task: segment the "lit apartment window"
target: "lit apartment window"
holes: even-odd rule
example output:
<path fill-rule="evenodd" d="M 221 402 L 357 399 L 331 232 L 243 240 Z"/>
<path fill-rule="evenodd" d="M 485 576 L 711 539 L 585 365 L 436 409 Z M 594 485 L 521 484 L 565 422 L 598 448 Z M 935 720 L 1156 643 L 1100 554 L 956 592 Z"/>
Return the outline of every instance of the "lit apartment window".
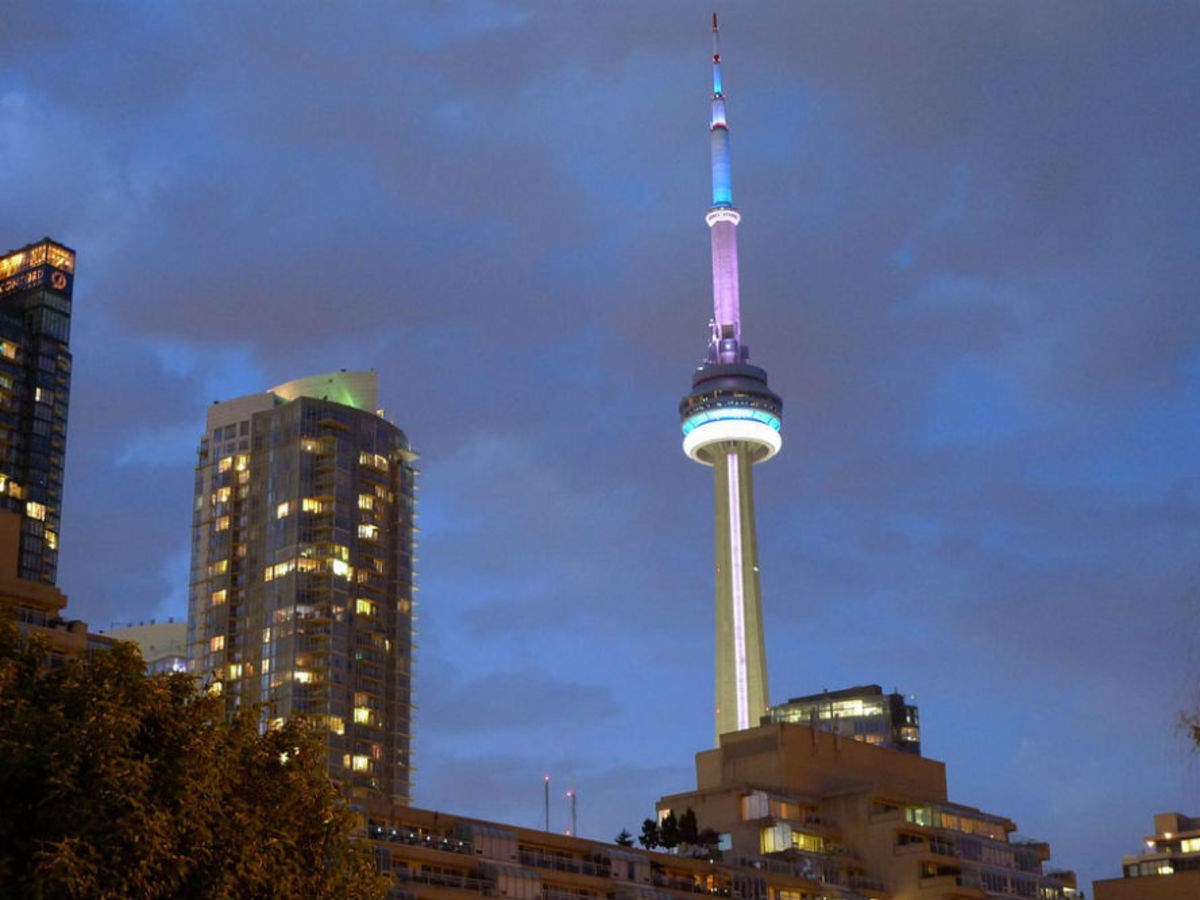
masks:
<path fill-rule="evenodd" d="M 347 579 L 351 579 L 353 571 L 349 564 L 339 559 L 331 559 L 331 568 L 334 575 Z"/>
<path fill-rule="evenodd" d="M 26 514 L 30 517 L 39 520 L 45 520 L 46 508 L 43 504 L 32 501 L 26 502 Z"/>
<path fill-rule="evenodd" d="M 210 639 L 210 651 L 213 652 L 222 651 L 225 647 L 225 635 L 216 635 Z"/>
<path fill-rule="evenodd" d="M 345 726 L 344 721 L 341 717 L 333 716 L 332 715 L 328 717 L 327 722 L 329 728 L 334 734 L 343 735 L 345 732 Z"/>
<path fill-rule="evenodd" d="M 242 664 L 235 663 L 230 665 L 229 670 L 229 680 L 235 680 L 241 678 L 243 670 Z"/>
<path fill-rule="evenodd" d="M 262 636 L 262 642 L 265 644 L 270 642 L 271 638 L 271 628 L 267 627 L 263 629 Z"/>
<path fill-rule="evenodd" d="M 311 513 L 319 513 L 323 511 L 324 505 L 318 500 L 314 498 L 303 498 L 301 505 L 302 512 Z"/>
<path fill-rule="evenodd" d="M 320 446 L 317 440 L 306 438 L 300 440 L 300 447 L 303 452 L 314 453 L 319 452 Z"/>
<path fill-rule="evenodd" d="M 17 355 L 17 347 L 15 344 L 8 341 L 0 341 L 0 355 L 8 359 L 15 359 Z"/>
<path fill-rule="evenodd" d="M 295 681 L 304 684 L 311 683 L 313 680 L 313 675 L 311 672 L 301 669 L 296 669 L 293 675 Z"/>
<path fill-rule="evenodd" d="M 360 706 L 353 709 L 353 716 L 355 723 L 362 724 L 366 724 L 370 722 L 371 717 L 369 708 Z"/>
<path fill-rule="evenodd" d="M 233 464 L 233 456 L 228 456 L 220 459 L 218 463 L 218 472 L 225 472 L 232 468 Z"/>
<path fill-rule="evenodd" d="M 1200 838 L 1181 839 L 1181 852 L 1186 853 L 1190 853 L 1200 851 Z"/>
<path fill-rule="evenodd" d="M 290 511 L 290 504 L 287 500 L 278 504 L 276 508 L 276 516 L 278 520 L 289 515 Z"/>
<path fill-rule="evenodd" d="M 368 771 L 369 767 L 369 757 L 365 755 L 357 754 L 352 757 L 352 770 L 358 772 Z"/>
<path fill-rule="evenodd" d="M 214 529 L 218 531 L 228 530 L 230 524 L 230 520 L 229 516 L 221 516 L 215 520 Z"/>
<path fill-rule="evenodd" d="M 358 537 L 362 539 L 373 540 L 378 540 L 379 532 L 378 526 L 366 523 L 358 525 Z"/>
<path fill-rule="evenodd" d="M 357 615 L 371 616 L 375 615 L 375 604 L 368 600 L 360 598 L 355 601 L 355 611 Z"/>
<path fill-rule="evenodd" d="M 359 462 L 363 465 L 368 465 L 386 472 L 388 468 L 388 461 L 386 457 L 378 454 L 373 454 L 365 451 L 360 453 Z"/>
<path fill-rule="evenodd" d="M 52 550 L 57 549 L 57 536 L 55 532 L 47 530 L 45 533 L 45 539 L 47 547 Z"/>
<path fill-rule="evenodd" d="M 246 471 L 248 468 L 249 456 L 245 454 L 238 454 L 234 460 L 234 466 L 238 472 Z"/>
<path fill-rule="evenodd" d="M 358 507 L 362 510 L 372 510 L 374 506 L 374 497 L 370 494 L 360 494 L 358 498 Z"/>
<path fill-rule="evenodd" d="M 225 603 L 227 599 L 227 589 L 220 589 L 213 592 L 210 596 L 210 601 L 212 605 L 219 605 Z"/>

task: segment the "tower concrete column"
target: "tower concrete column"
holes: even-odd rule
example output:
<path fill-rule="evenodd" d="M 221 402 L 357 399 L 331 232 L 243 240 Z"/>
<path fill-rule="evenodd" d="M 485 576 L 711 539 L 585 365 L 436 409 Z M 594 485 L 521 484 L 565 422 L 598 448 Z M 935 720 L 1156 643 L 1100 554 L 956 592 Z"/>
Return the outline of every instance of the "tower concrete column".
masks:
<path fill-rule="evenodd" d="M 756 726 L 767 711 L 768 697 L 753 491 L 753 455 L 750 449 L 736 442 L 728 442 L 719 449 L 718 460 L 714 466 L 714 542 L 716 643 L 715 648 L 715 736 Z"/>

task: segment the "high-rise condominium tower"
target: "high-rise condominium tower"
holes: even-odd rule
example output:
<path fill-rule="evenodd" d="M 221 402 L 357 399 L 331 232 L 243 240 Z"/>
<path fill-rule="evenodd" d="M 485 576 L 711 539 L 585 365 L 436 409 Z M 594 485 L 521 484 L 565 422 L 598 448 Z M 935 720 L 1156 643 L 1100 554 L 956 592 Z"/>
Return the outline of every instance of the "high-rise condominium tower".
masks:
<path fill-rule="evenodd" d="M 712 206 L 705 217 L 711 233 L 714 311 L 707 357 L 692 375 L 692 391 L 680 402 L 684 451 L 690 458 L 713 468 L 715 483 L 715 570 L 716 586 L 715 735 L 755 727 L 769 708 L 753 496 L 752 466 L 772 457 L 781 447 L 781 399 L 768 388 L 766 371 L 748 363 L 749 353 L 741 335 L 736 234 L 741 215 L 732 204 L 729 137 L 719 55 L 717 20 L 713 15 L 713 86 L 710 127 L 712 174 Z"/>
<path fill-rule="evenodd" d="M 75 251 L 46 238 L 0 256 L 0 507 L 22 515 L 16 577 L 54 585 L 56 578 L 67 414 L 72 360 L 68 347 Z"/>
<path fill-rule="evenodd" d="M 210 407 L 196 469 L 188 627 L 188 666 L 226 696 L 230 705 L 266 702 L 268 720 L 301 713 L 326 724 L 330 770 L 353 801 L 409 802 L 410 754 L 415 455 L 403 432 L 378 413 L 376 372 L 342 372 L 299 380 Z"/>

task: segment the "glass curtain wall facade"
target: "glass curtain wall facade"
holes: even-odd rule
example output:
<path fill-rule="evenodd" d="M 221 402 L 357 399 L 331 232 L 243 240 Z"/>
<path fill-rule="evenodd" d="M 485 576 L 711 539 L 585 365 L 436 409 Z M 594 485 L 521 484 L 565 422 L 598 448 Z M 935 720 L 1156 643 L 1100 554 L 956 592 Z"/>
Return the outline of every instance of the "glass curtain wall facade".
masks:
<path fill-rule="evenodd" d="M 920 755 L 919 713 L 917 706 L 900 693 L 884 694 L 879 685 L 865 685 L 794 698 L 770 708 L 760 723 L 783 722 L 803 725 L 884 747 Z"/>
<path fill-rule="evenodd" d="M 0 256 L 0 507 L 21 515 L 17 577 L 50 585 L 56 582 L 67 417 L 72 361 L 68 348 L 75 252 L 47 238 Z"/>
<path fill-rule="evenodd" d="M 226 696 L 231 710 L 244 703 L 265 703 L 268 724 L 300 713 L 326 726 L 330 771 L 354 802 L 410 800 L 415 455 L 402 431 L 373 411 L 313 396 L 282 397 L 269 392 L 213 406 L 199 451 L 196 472 L 188 641 L 189 668 Z M 374 405 L 374 373 L 370 373 L 370 406 Z M 339 380 L 322 376 L 312 383 Z"/>

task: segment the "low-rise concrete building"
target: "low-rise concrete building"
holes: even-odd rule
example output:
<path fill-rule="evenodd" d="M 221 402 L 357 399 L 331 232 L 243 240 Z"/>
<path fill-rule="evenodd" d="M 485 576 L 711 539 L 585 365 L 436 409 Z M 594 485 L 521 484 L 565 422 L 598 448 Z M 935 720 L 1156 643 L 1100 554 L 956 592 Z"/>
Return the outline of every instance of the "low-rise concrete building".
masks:
<path fill-rule="evenodd" d="M 949 801 L 943 762 L 794 724 L 778 723 L 720 736 L 720 747 L 696 754 L 697 790 L 665 796 L 657 804 L 660 818 L 693 808 L 700 827 L 718 831 L 726 863 L 769 866 L 825 885 L 870 886 L 895 898 L 1034 898 L 1048 900 L 1070 896 L 1074 877 L 1045 875 L 1041 868 L 1050 855 L 1047 843 L 1014 839 L 1015 824 L 1008 818 Z"/>
<path fill-rule="evenodd" d="M 1093 881 L 1094 900 L 1195 900 L 1200 897 L 1200 819 L 1172 812 L 1154 815 L 1154 834 L 1144 837 L 1145 851 L 1122 857 L 1122 877 Z"/>
<path fill-rule="evenodd" d="M 790 871 L 787 867 L 750 863 L 731 864 L 715 856 L 710 858 L 662 853 L 396 805 L 374 814 L 368 822 L 368 835 L 374 846 L 377 865 L 393 881 L 392 900 L 455 900 L 483 896 L 527 900 L 670 900 L 699 895 L 746 900 L 884 900 L 890 896 L 882 890 L 828 884 Z"/>

